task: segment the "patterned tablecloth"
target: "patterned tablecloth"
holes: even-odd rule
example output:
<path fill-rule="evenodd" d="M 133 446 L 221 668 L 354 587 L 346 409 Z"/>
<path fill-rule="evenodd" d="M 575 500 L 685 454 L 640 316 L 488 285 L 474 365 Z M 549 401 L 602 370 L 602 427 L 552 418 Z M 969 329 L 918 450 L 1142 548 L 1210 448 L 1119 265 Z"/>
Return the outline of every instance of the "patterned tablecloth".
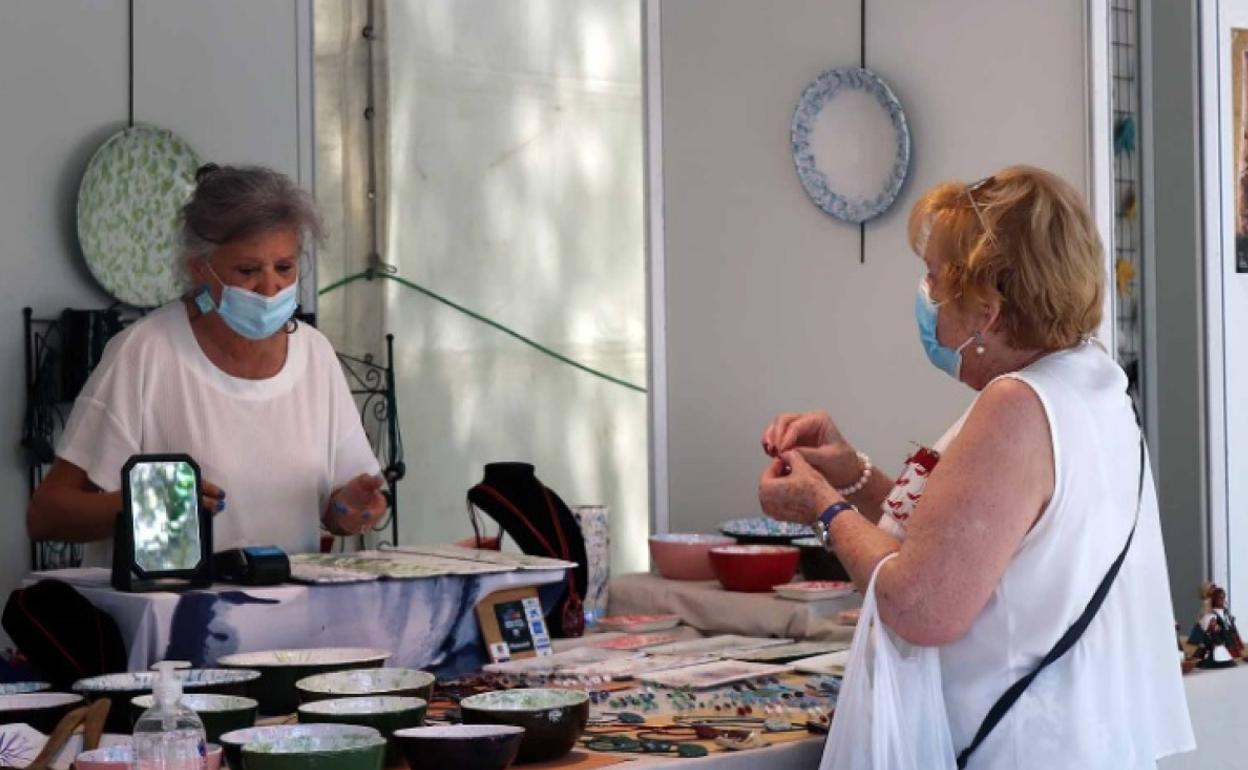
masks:
<path fill-rule="evenodd" d="M 130 670 L 146 670 L 153 662 L 164 659 L 187 660 L 197 667 L 208 666 L 225 654 L 273 649 L 342 646 L 381 647 L 393 651 L 387 665 L 425 669 L 444 677 L 477 671 L 486 661 L 473 608 L 482 598 L 495 591 L 529 585 L 538 586 L 544 607 L 552 606 L 563 590 L 563 570 L 520 571 L 463 577 L 453 576 L 335 585 L 287 585 L 259 588 L 228 586 L 182 593 L 120 593 L 109 587 L 109 570 L 85 568 L 31 574 L 27 583 L 47 577 L 71 582 L 88 600 L 117 619 L 128 653 Z"/>

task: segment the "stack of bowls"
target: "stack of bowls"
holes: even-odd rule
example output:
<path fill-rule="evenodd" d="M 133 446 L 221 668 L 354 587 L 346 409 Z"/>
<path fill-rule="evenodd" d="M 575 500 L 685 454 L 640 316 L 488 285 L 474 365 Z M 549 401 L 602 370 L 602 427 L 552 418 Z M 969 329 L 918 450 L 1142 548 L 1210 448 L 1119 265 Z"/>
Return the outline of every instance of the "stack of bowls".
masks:
<path fill-rule="evenodd" d="M 107 733 L 129 734 L 132 728 L 131 713 L 128 705 L 133 698 L 152 692 L 156 678 L 156 672 L 142 672 L 109 674 L 80 680 L 73 685 L 73 690 L 93 701 L 103 698 L 111 699 L 112 704 L 105 727 Z M 260 673 L 253 670 L 190 669 L 176 672 L 183 682 L 184 692 L 242 696 L 248 688 L 260 680 Z"/>
<path fill-rule="evenodd" d="M 255 743 L 271 744 L 275 742 L 299 738 L 369 738 L 382 740 L 377 730 L 368 727 L 334 724 L 302 724 L 298 725 L 278 725 L 253 727 L 226 733 L 221 736 L 221 743 L 226 761 L 232 770 L 243 770 L 243 750 L 245 746 Z"/>
<path fill-rule="evenodd" d="M 364 726 L 376 729 L 387 740 L 386 761 L 387 766 L 399 764 L 402 756 L 398 743 L 392 739 L 397 730 L 423 726 L 428 702 L 421 698 L 388 696 L 367 696 L 319 700 L 301 705 L 298 710 L 299 723 L 309 724 L 326 723 Z"/>
<path fill-rule="evenodd" d="M 672 580 L 714 580 L 714 574 L 709 558 L 709 552 L 712 547 L 734 544 L 733 538 L 721 535 L 711 535 L 691 533 L 668 533 L 651 535 L 649 539 L 649 547 L 651 559 L 662 577 Z"/>
<path fill-rule="evenodd" d="M 564 756 L 572 749 L 587 725 L 589 714 L 589 697 L 585 692 L 559 689 L 515 689 L 484 693 L 464 698 L 460 703 L 461 716 L 465 724 L 490 724 L 522 727 L 525 731 L 518 750 L 517 761 L 521 763 L 553 760 Z"/>
<path fill-rule="evenodd" d="M 295 683 L 313 675 L 345 670 L 381 667 L 390 654 L 387 650 L 368 648 L 325 648 L 277 650 L 228 655 L 218 659 L 218 665 L 231 669 L 255 670 L 260 672 L 259 678 L 249 686 L 247 695 L 258 701 L 260 714 L 267 716 L 292 714 L 299 705 L 299 694 Z"/>

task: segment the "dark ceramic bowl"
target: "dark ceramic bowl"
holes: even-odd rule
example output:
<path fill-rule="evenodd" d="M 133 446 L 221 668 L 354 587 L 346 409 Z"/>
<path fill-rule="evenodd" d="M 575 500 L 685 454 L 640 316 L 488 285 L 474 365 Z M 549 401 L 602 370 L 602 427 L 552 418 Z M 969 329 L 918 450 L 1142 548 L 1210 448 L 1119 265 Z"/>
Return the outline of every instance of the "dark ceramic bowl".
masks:
<path fill-rule="evenodd" d="M 253 743 L 269 743 L 286 739 L 305 737 L 353 736 L 369 738 L 380 738 L 378 731 L 368 727 L 332 724 L 301 724 L 299 725 L 279 725 L 252 727 L 223 734 L 220 741 L 226 762 L 232 770 L 242 770 L 243 766 L 242 754 L 244 746 Z"/>
<path fill-rule="evenodd" d="M 340 735 L 320 735 L 279 738 L 271 741 L 258 741 L 246 744 L 242 749 L 243 767 L 247 770 L 382 770 L 386 743 L 382 736 Z"/>
<path fill-rule="evenodd" d="M 36 692 L 0 696 L 0 724 L 24 723 L 44 734 L 50 733 L 65 714 L 84 703 L 82 695 L 62 693 Z"/>
<path fill-rule="evenodd" d="M 359 725 L 375 728 L 387 741 L 386 762 L 387 766 L 399 764 L 402 756 L 398 743 L 391 739 L 397 730 L 423 726 L 428 702 L 415 697 L 370 696 L 365 697 L 338 698 L 316 701 L 301 705 L 298 710 L 298 722 L 307 724 L 324 723 Z"/>
<path fill-rule="evenodd" d="M 846 581 L 851 580 L 847 572 L 836 556 L 824 548 L 820 540 L 816 537 L 795 540 L 792 544 L 800 549 L 800 570 L 805 579 L 809 581 Z"/>
<path fill-rule="evenodd" d="M 464 724 L 413 728 L 397 731 L 394 736 L 401 748 L 410 770 L 442 770 L 449 767 L 458 770 L 504 770 L 515 761 L 526 729 L 509 725 Z"/>
<path fill-rule="evenodd" d="M 182 695 L 181 703 L 196 713 L 203 723 L 208 743 L 218 743 L 222 734 L 254 726 L 257 715 L 258 704 L 254 699 L 238 696 L 195 693 Z M 132 723 L 137 722 L 142 713 L 154 706 L 154 699 L 152 695 L 134 697 L 130 702 Z"/>
<path fill-rule="evenodd" d="M 770 592 L 773 586 L 790 582 L 797 569 L 800 553 L 798 548 L 789 546 L 767 545 L 738 545 L 712 548 L 710 552 L 710 559 L 717 578 L 726 590 L 744 592 Z"/>
<path fill-rule="evenodd" d="M 219 659 L 217 664 L 227 668 L 253 669 L 260 672 L 260 678 L 248 689 L 247 696 L 258 700 L 260 713 L 266 716 L 284 715 L 295 712 L 299 704 L 299 695 L 295 685 L 299 680 L 318 674 L 355 669 L 377 668 L 382 666 L 391 653 L 385 650 L 366 648 L 327 648 L 278 650 L 228 655 Z"/>
<path fill-rule="evenodd" d="M 589 698 L 585 692 L 555 689 L 516 689 L 483 693 L 463 699 L 460 704 L 461 715 L 465 724 L 497 724 L 523 727 L 525 731 L 516 760 L 520 763 L 554 760 L 566 755 L 575 745 L 587 725 L 589 713 Z"/>
<path fill-rule="evenodd" d="M 302 703 L 334 698 L 365 696 L 388 696 L 421 698 L 427 702 L 431 699 L 435 678 L 432 674 L 414 669 L 394 668 L 374 668 L 321 674 L 299 680 L 296 685 Z"/>
<path fill-rule="evenodd" d="M 110 674 L 80 680 L 73 685 L 73 691 L 83 694 L 91 702 L 106 697 L 112 702 L 105 728 L 108 733 L 131 734 L 132 722 L 129 703 L 134 697 L 151 693 L 157 676 L 155 672 L 142 672 Z M 250 685 L 260 680 L 260 674 L 254 670 L 190 669 L 175 672 L 183 681 L 183 688 L 186 693 L 201 693 L 242 696 Z"/>

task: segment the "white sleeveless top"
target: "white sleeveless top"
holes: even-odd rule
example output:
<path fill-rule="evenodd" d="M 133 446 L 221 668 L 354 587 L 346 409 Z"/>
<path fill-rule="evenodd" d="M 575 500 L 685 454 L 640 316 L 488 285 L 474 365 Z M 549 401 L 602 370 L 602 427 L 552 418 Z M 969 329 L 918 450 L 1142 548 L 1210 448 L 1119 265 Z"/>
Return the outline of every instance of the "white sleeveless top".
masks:
<path fill-rule="evenodd" d="M 1091 343 L 1047 356 L 1011 377 L 1027 383 L 1039 396 L 1050 424 L 1055 464 L 1055 489 L 1050 504 L 1020 545 L 995 591 L 965 637 L 940 649 L 944 693 L 955 749 L 968 747 L 987 712 L 1005 690 L 1032 669 L 1078 617 L 1126 541 L 1134 519 L 1139 478 L 1139 434 L 1126 391 L 1126 375 L 1096 343 Z M 1098 614 L 1072 649 L 1038 676 L 972 756 L 968 768 L 980 770 L 1052 770 L 1056 768 L 1131 770 L 1156 767 L 1156 759 L 1196 748 L 1178 661 L 1176 636 L 1153 477 L 1147 466 L 1139 521 L 1131 548 Z M 880 527 L 902 537 L 909 512 L 885 508 Z M 935 447 L 944 451 L 967 417 L 963 416 Z M 921 493 L 922 479 L 908 485 L 911 497 Z"/>

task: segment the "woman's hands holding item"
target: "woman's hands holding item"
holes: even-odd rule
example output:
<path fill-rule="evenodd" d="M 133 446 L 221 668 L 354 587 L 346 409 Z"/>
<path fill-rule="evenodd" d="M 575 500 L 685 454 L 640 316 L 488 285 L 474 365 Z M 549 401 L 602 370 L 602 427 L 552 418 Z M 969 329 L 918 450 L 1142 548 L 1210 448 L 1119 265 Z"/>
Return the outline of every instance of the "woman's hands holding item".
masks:
<path fill-rule="evenodd" d="M 780 520 L 811 525 L 826 508 L 842 499 L 825 476 L 807 461 L 805 454 L 813 450 L 804 449 L 785 452 L 771 462 L 763 473 L 759 483 L 759 498 L 762 509 L 767 515 Z"/>
<path fill-rule="evenodd" d="M 796 449 L 801 449 L 803 457 L 834 486 L 847 487 L 855 483 L 862 472 L 855 449 L 843 436 L 828 413 L 820 410 L 802 413 L 784 413 L 775 418 L 763 432 L 762 445 L 765 453 L 774 458 Z"/>
<path fill-rule="evenodd" d="M 330 531 L 340 535 L 358 534 L 371 528 L 379 521 L 387 506 L 387 501 L 381 490 L 384 480 L 380 475 L 360 474 L 338 490 L 331 496 L 328 511 L 324 522 Z"/>

